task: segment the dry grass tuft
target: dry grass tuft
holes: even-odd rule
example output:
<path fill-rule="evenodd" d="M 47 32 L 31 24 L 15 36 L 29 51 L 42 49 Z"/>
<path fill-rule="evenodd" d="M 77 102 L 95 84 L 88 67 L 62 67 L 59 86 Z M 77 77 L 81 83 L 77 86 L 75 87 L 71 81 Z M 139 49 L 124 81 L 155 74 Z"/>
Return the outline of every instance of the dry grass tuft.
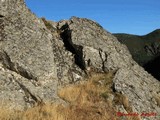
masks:
<path fill-rule="evenodd" d="M 66 101 L 67 101 L 71 104 L 66 108 L 69 113 L 67 116 L 67 120 L 109 120 L 114 120 L 118 119 L 116 116 L 116 112 L 113 107 L 111 103 L 112 102 L 107 101 L 107 99 L 103 97 L 103 94 L 106 93 L 110 94 L 111 90 L 112 91 L 110 87 L 112 83 L 112 76 L 101 74 L 95 74 L 86 82 L 82 82 L 81 84 L 75 85 L 71 85 L 64 88 L 59 91 L 59 96 Z"/>
<path fill-rule="evenodd" d="M 95 74 L 86 81 L 84 83 L 84 81 L 77 85 L 70 85 L 60 89 L 58 94 L 60 98 L 64 100 L 69 103 L 69 104 L 65 106 L 63 105 L 52 104 L 40 105 L 29 109 L 24 111 L 15 111 L 4 108 L 0 109 L 0 120 L 121 120 L 125 118 L 118 117 L 116 114 L 117 114 L 115 107 L 116 104 L 126 105 L 123 107 L 129 108 L 129 106 L 128 99 L 124 96 L 118 93 L 114 93 L 111 88 L 113 81 L 112 83 L 113 73 L 111 72 L 107 74 Z M 131 117 L 129 118 L 128 116 L 127 120 L 139 120 L 141 119 Z M 115 97 L 110 97 L 113 96 Z"/>
<path fill-rule="evenodd" d="M 65 107 L 61 105 L 45 104 L 47 105 L 38 106 L 31 108 L 25 111 L 15 111 L 7 109 L 0 109 L 0 120 L 66 120 L 65 117 L 66 116 L 63 116 L 63 112 L 61 111 L 62 113 L 60 113 L 59 109 L 63 110 L 62 109 L 64 110 Z"/>

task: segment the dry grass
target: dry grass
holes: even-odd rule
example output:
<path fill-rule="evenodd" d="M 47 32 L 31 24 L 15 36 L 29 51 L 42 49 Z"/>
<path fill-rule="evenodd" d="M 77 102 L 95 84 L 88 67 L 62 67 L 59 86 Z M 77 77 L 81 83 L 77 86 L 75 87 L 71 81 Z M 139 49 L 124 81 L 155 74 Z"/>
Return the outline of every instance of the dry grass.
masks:
<path fill-rule="evenodd" d="M 102 74 L 94 75 L 86 82 L 82 82 L 81 84 L 76 85 L 72 85 L 64 88 L 59 91 L 59 96 L 66 101 L 68 101 L 70 104 L 69 109 L 68 109 L 70 114 L 68 116 L 69 118 L 67 119 L 80 120 L 115 120 L 119 118 L 116 118 L 116 112 L 112 106 L 111 102 L 109 102 L 105 96 L 107 96 L 107 92 L 109 95 L 111 92 L 110 87 L 108 87 L 112 84 L 108 84 L 106 83 L 111 83 L 111 76 Z"/>
<path fill-rule="evenodd" d="M 60 105 L 55 105 L 47 104 L 42 106 L 37 106 L 29 109 L 25 111 L 15 111 L 7 109 L 0 109 L 0 120 L 65 120 L 65 119 L 57 110 L 60 108 L 65 108 Z"/>
<path fill-rule="evenodd" d="M 130 108 L 129 107 L 128 99 L 124 96 L 120 94 L 116 93 L 113 92 L 111 88 L 112 84 L 112 82 L 113 72 L 106 74 L 94 74 L 89 80 L 84 82 L 84 81 L 77 85 L 70 85 L 60 89 L 58 94 L 62 99 L 69 103 L 69 104 L 65 106 L 63 105 L 50 104 L 42 105 L 35 107 L 29 109 L 25 111 L 15 111 L 4 108 L 0 109 L 0 120 L 123 120 L 124 118 L 119 117 L 116 115 L 117 111 L 116 112 L 115 105 L 118 104 L 122 104 L 122 105 L 126 104 L 126 108 Z M 138 120 L 140 119 L 134 118 L 128 117 L 127 120 Z M 115 96 L 113 97 L 110 96 Z"/>

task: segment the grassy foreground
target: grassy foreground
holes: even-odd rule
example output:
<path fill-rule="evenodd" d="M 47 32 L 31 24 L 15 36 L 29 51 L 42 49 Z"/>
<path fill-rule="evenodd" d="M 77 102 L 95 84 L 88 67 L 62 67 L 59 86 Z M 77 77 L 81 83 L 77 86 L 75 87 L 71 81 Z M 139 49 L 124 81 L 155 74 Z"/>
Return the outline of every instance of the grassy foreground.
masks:
<path fill-rule="evenodd" d="M 69 105 L 55 104 L 48 104 L 36 106 L 32 108 L 30 108 L 24 111 L 20 111 L 10 110 L 6 108 L 5 107 L 0 109 L 0 120 L 124 120 L 122 119 L 131 120 L 139 120 L 141 119 L 135 117 L 131 117 L 123 118 L 116 115 L 118 111 L 117 110 L 115 106 L 116 105 L 123 105 L 127 112 L 131 112 L 132 111 L 130 107 L 128 102 L 128 98 L 119 93 L 116 93 L 112 91 L 111 87 L 113 83 L 112 81 L 113 75 L 112 71 L 111 73 L 105 74 L 95 74 L 86 81 L 83 81 L 79 84 L 74 84 L 66 86 L 65 87 L 60 89 L 58 94 L 61 99 L 65 100 L 68 104 Z"/>

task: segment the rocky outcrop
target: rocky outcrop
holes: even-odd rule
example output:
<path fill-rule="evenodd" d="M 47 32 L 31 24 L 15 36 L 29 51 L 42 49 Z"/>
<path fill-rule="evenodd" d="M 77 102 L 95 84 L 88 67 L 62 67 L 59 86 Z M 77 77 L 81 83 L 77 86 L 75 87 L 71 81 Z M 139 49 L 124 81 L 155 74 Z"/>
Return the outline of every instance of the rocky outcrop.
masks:
<path fill-rule="evenodd" d="M 126 46 L 121 44 L 117 39 L 104 29 L 97 23 L 91 20 L 73 17 L 69 20 L 65 20 L 57 22 L 48 21 L 44 19 L 39 19 L 27 9 L 23 0 L 0 0 L 1 7 L 0 16 L 1 26 L 0 30 L 1 34 L 0 47 L 0 87 L 1 91 L 0 98 L 3 101 L 9 101 L 12 108 L 17 108 L 22 109 L 29 106 L 49 101 L 56 101 L 61 102 L 61 99 L 57 95 L 57 90 L 60 86 L 78 81 L 85 78 L 91 72 L 104 72 L 115 71 L 114 82 L 114 86 L 113 87 L 114 91 L 118 92 L 127 96 L 134 112 L 158 112 L 160 111 L 156 97 L 160 95 L 160 83 L 150 75 L 133 60 Z M 119 110 L 124 106 L 118 106 Z"/>
<path fill-rule="evenodd" d="M 1 71 L 3 75 L 1 76 L 1 82 L 8 80 L 10 81 L 9 76 L 19 76 L 21 79 L 21 81 L 18 81 L 19 78 L 15 77 L 11 78 L 19 82 L 14 84 L 11 81 L 10 86 L 6 86 L 7 82 L 2 83 L 1 92 L 4 94 L 0 94 L 1 98 L 3 98 L 3 101 L 10 101 L 13 103 L 17 103 L 17 107 L 23 107 L 25 102 L 22 98 L 27 95 L 19 93 L 16 89 L 15 84 L 21 88 L 20 83 L 24 86 L 37 96 L 38 96 L 45 101 L 48 100 L 54 100 L 53 98 L 59 99 L 56 95 L 57 91 L 57 87 L 59 84 L 63 84 L 75 81 L 81 77 L 77 74 L 83 75 L 82 70 L 74 64 L 73 54 L 67 51 L 66 51 L 61 38 L 57 35 L 57 31 L 54 29 L 52 31 L 48 28 L 43 20 L 38 18 L 26 8 L 26 6 L 23 0 L 7 0 L 3 1 L 0 1 L 1 6 L 0 15 L 4 17 L 0 17 L 1 25 L 0 32 L 1 36 L 0 45 L 0 58 L 1 66 L 4 71 Z M 23 79 L 27 80 L 26 83 L 21 83 Z M 19 104 L 20 97 L 23 105 Z M 11 94 L 7 96 L 7 90 Z M 16 93 L 18 96 L 14 97 Z M 11 98 L 10 95 L 14 95 Z M 32 90 L 35 89 L 36 91 Z"/>
<path fill-rule="evenodd" d="M 156 80 L 141 67 L 135 62 L 133 60 L 127 48 L 123 45 L 118 42 L 116 38 L 102 28 L 101 26 L 94 22 L 86 19 L 82 19 L 74 17 L 69 20 L 70 21 L 65 22 L 65 21 L 59 23 L 59 28 L 63 31 L 65 32 L 61 33 L 69 36 L 62 40 L 66 41 L 65 40 L 69 42 L 75 49 L 80 47 L 81 49 L 80 52 L 81 62 L 79 63 L 86 63 L 81 65 L 80 65 L 83 69 L 87 69 L 87 67 L 91 67 L 93 69 L 92 70 L 104 72 L 111 71 L 111 70 L 116 71 L 114 79 L 114 84 L 113 88 L 114 90 L 126 95 L 129 97 L 130 104 L 132 104 L 132 107 L 133 111 L 142 112 L 142 111 L 159 112 L 160 110 L 158 106 L 158 100 L 155 98 L 159 97 L 160 93 L 160 85 L 159 81 Z M 91 65 L 91 66 L 88 66 L 88 62 Z M 63 28 L 64 28 L 66 29 L 64 31 Z"/>

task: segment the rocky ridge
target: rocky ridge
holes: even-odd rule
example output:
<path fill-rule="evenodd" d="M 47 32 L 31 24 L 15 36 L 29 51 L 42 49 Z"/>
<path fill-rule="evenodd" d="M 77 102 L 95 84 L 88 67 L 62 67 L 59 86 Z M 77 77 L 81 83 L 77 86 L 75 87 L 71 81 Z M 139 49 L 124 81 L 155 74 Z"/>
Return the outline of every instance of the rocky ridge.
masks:
<path fill-rule="evenodd" d="M 126 46 L 121 44 L 113 35 L 105 30 L 96 22 L 83 18 L 73 17 L 69 20 L 64 20 L 57 22 L 48 21 L 44 19 L 38 18 L 27 8 L 23 0 L 0 0 L 0 33 L 1 37 L 0 42 L 0 87 L 1 91 L 0 98 L 2 103 L 8 101 L 11 108 L 23 109 L 33 105 L 48 101 L 53 102 L 57 101 L 62 103 L 62 101 L 57 95 L 58 88 L 66 84 L 74 83 L 87 77 L 90 72 L 104 72 L 115 71 L 115 75 L 113 81 L 114 83 L 113 90 L 125 95 L 129 98 L 129 102 L 132 107 L 132 110 L 136 112 L 153 112 L 160 113 L 159 104 L 155 96 L 160 96 L 160 83 L 135 62 L 129 52 Z M 127 112 L 122 104 L 117 108 L 123 112 Z"/>

